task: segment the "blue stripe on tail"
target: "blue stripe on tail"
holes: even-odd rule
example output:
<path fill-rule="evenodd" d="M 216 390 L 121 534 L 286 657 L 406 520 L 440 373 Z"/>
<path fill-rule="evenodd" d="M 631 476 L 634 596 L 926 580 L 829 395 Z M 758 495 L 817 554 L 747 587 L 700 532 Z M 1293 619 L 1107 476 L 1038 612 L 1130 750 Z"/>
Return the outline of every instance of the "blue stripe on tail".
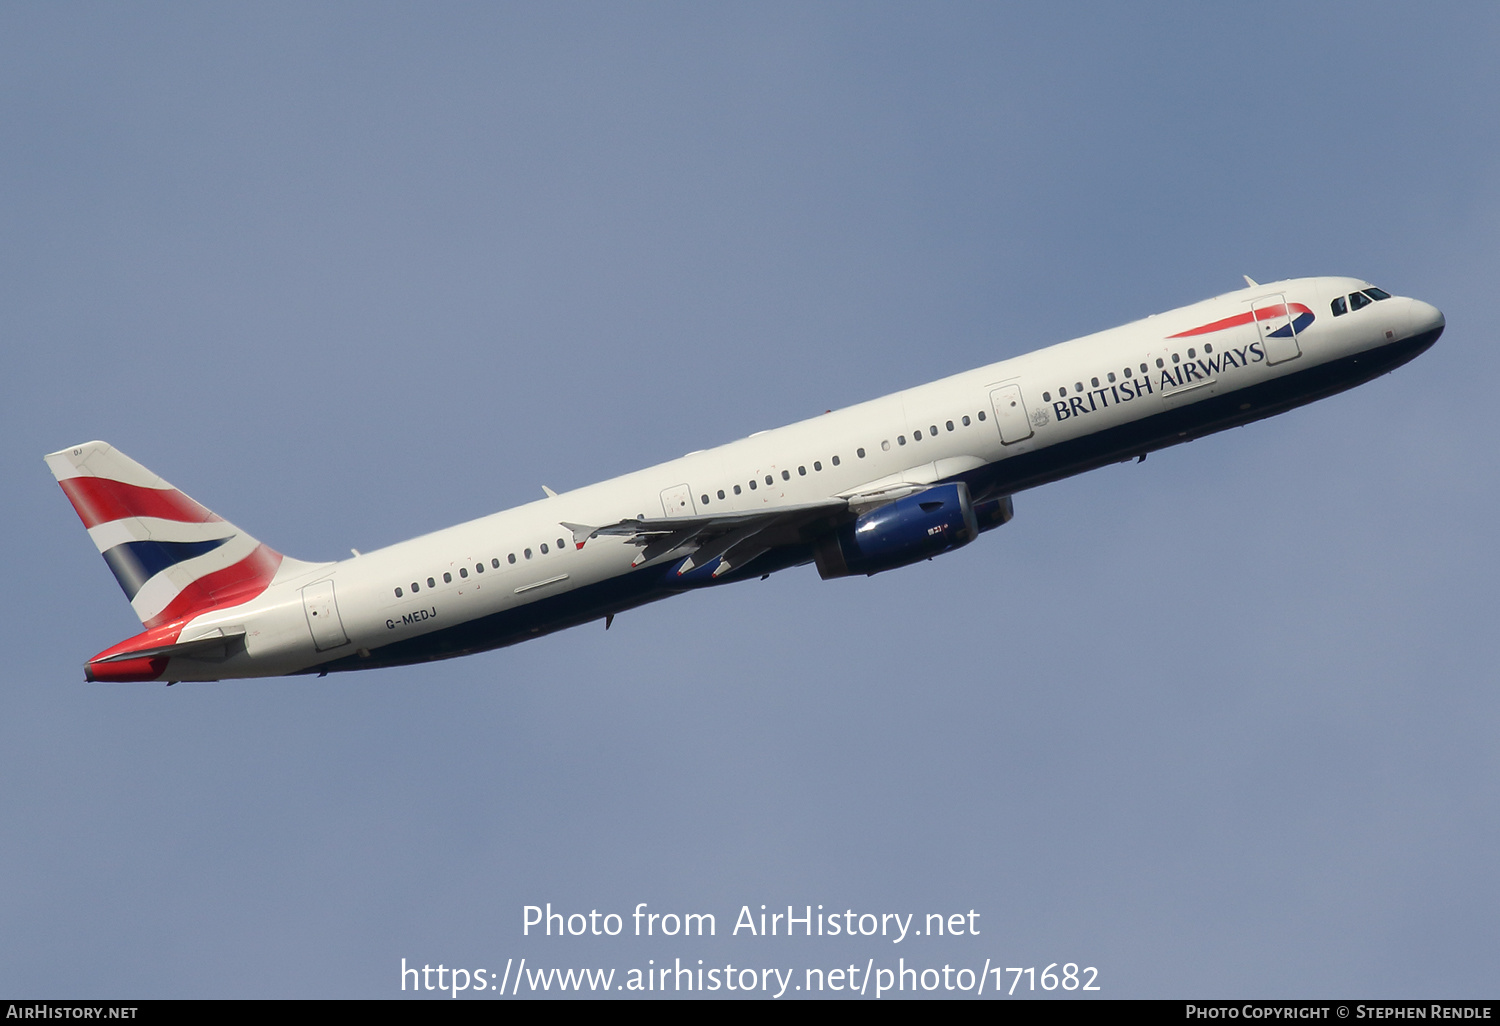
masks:
<path fill-rule="evenodd" d="M 113 547 L 102 554 L 128 599 L 132 600 L 146 582 L 158 573 L 176 564 L 212 551 L 231 540 L 232 536 L 224 538 L 193 542 L 174 542 L 147 540 L 124 543 Z"/>

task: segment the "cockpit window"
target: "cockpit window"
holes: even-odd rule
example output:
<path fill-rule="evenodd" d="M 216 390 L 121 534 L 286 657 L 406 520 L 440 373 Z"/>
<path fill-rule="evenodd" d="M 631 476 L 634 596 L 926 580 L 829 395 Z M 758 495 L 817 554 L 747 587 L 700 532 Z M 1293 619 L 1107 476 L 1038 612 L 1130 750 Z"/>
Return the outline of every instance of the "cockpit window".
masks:
<path fill-rule="evenodd" d="M 1369 305 L 1373 302 L 1369 297 L 1359 291 L 1348 296 L 1352 310 L 1358 310 Z"/>
<path fill-rule="evenodd" d="M 1370 287 L 1363 290 L 1364 294 L 1377 301 L 1384 300 L 1390 298 L 1390 294 L 1378 288 Z"/>
<path fill-rule="evenodd" d="M 1347 301 L 1345 297 L 1341 296 L 1334 299 L 1331 304 L 1332 313 L 1335 317 L 1340 316 L 1348 312 Z"/>

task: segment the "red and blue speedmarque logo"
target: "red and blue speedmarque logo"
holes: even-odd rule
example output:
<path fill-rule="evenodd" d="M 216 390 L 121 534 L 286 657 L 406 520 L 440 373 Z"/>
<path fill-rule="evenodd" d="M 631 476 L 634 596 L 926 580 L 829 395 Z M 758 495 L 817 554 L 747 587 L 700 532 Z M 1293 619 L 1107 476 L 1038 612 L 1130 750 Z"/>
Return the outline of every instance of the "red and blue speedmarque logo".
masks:
<path fill-rule="evenodd" d="M 1276 302 L 1256 309 L 1252 312 L 1245 312 L 1169 336 L 1174 339 L 1208 334 L 1251 323 L 1285 318 L 1289 322 L 1265 334 L 1268 338 L 1289 338 L 1301 333 L 1315 320 L 1315 314 L 1304 304 Z"/>

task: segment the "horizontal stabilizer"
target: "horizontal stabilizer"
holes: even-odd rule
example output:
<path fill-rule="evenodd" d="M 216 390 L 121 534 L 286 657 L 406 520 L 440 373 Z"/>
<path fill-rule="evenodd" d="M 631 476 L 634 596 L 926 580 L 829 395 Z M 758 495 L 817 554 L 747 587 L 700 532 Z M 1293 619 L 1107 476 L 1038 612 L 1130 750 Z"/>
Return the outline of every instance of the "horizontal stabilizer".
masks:
<path fill-rule="evenodd" d="M 214 628 L 209 634 L 200 634 L 186 641 L 177 640 L 182 629 L 175 624 L 151 629 L 117 644 L 95 656 L 85 664 L 85 678 L 92 682 L 138 682 L 162 680 L 167 673 L 169 662 L 174 658 L 186 658 L 203 661 L 223 660 L 244 645 L 245 627 Z"/>
<path fill-rule="evenodd" d="M 216 633 L 196 638 L 191 641 L 163 644 L 137 649 L 128 649 L 97 657 L 90 662 L 96 664 L 119 662 L 132 659 L 162 657 L 211 657 L 225 654 L 230 644 L 239 642 L 246 635 L 243 627 L 225 631 L 216 629 Z"/>

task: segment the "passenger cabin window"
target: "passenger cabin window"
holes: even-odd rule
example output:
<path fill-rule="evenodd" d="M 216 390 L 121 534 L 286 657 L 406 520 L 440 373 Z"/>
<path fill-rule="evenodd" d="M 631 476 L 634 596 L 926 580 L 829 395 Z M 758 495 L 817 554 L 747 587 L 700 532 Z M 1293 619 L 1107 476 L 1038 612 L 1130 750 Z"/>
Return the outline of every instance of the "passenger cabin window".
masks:
<path fill-rule="evenodd" d="M 784 481 L 790 479 L 790 472 L 787 470 L 782 470 L 781 475 Z"/>
<path fill-rule="evenodd" d="M 970 418 L 967 415 L 962 418 L 962 422 L 963 426 L 970 426 L 971 422 Z"/>
<path fill-rule="evenodd" d="M 460 568 L 459 573 L 461 578 L 467 579 L 468 575 L 467 568 Z"/>
<path fill-rule="evenodd" d="M 444 583 L 452 583 L 452 574 L 446 571 L 443 575 Z"/>
<path fill-rule="evenodd" d="M 541 554 L 548 554 L 549 550 L 547 543 L 541 543 L 540 548 Z"/>
<path fill-rule="evenodd" d="M 1352 310 L 1357 310 L 1369 305 L 1374 301 L 1360 291 L 1349 295 L 1349 299 Z"/>
<path fill-rule="evenodd" d="M 427 580 L 427 586 L 430 588 L 435 588 L 436 584 L 434 578 L 430 577 Z"/>
<path fill-rule="evenodd" d="M 737 484 L 733 486 L 733 493 L 737 495 L 742 494 L 742 489 L 740 485 Z"/>
<path fill-rule="evenodd" d="M 1341 316 L 1348 312 L 1347 300 L 1343 295 L 1334 299 L 1331 304 L 1332 315 L 1336 317 Z"/>
<path fill-rule="evenodd" d="M 514 565 L 517 561 L 516 555 L 514 553 L 510 553 L 507 558 L 509 564 Z"/>
<path fill-rule="evenodd" d="M 413 594 L 419 593 L 420 587 L 418 582 L 412 582 L 410 587 Z"/>
<path fill-rule="evenodd" d="M 831 457 L 831 462 L 833 466 L 840 466 L 840 458 L 837 454 Z"/>
<path fill-rule="evenodd" d="M 1043 402 L 1051 402 L 1050 392 L 1043 392 Z M 967 424 L 969 418 L 965 417 L 965 423 Z"/>
<path fill-rule="evenodd" d="M 403 597 L 403 589 L 399 586 L 395 588 L 395 597 L 399 598 Z"/>
<path fill-rule="evenodd" d="M 865 458 L 866 454 L 865 449 L 861 447 L 857 449 L 857 457 L 861 459 Z M 951 421 L 949 427 L 951 428 Z"/>

